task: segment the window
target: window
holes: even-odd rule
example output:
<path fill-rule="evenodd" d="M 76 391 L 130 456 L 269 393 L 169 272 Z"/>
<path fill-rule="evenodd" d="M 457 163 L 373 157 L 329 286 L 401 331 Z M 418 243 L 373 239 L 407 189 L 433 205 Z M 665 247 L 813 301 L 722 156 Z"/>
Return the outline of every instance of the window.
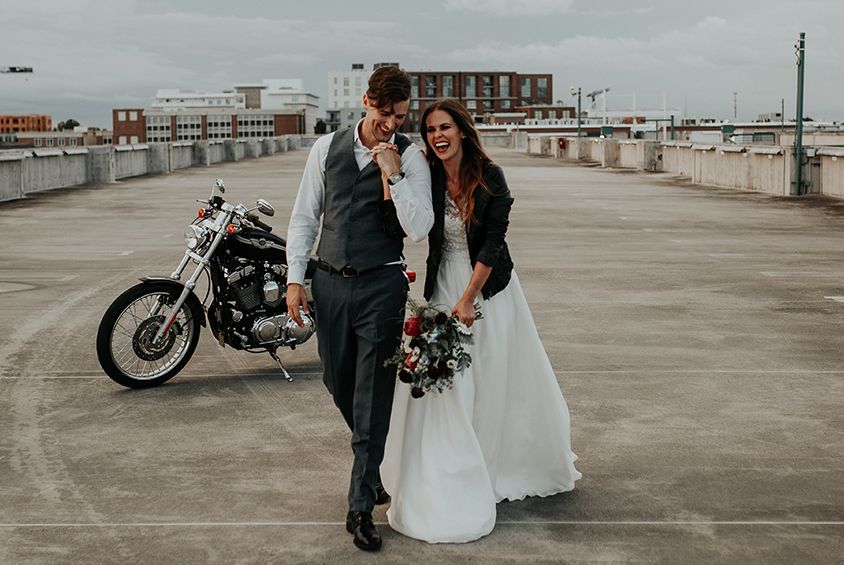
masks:
<path fill-rule="evenodd" d="M 510 97 L 510 75 L 499 75 L 499 97 Z"/>
<path fill-rule="evenodd" d="M 477 101 L 475 100 L 468 100 L 467 102 L 466 100 L 466 105 L 467 109 L 476 109 L 477 107 Z"/>
<path fill-rule="evenodd" d="M 362 85 L 361 78 L 360 76 L 356 76 L 355 79 L 355 85 L 356 87 L 360 87 Z"/>
<path fill-rule="evenodd" d="M 505 99 L 500 101 L 500 107 L 503 109 L 507 109 L 511 108 L 511 102 L 509 99 Z"/>
<path fill-rule="evenodd" d="M 493 77 L 490 75 L 485 75 L 482 77 L 483 91 L 483 97 L 488 98 L 493 98 Z"/>
<path fill-rule="evenodd" d="M 58 145 L 60 146 L 64 146 L 65 144 L 65 139 L 63 138 L 59 138 L 58 141 Z"/>
<path fill-rule="evenodd" d="M 543 118 L 543 111 L 539 110 L 537 110 L 535 111 L 535 115 L 534 117 L 538 120 L 542 120 Z"/>
<path fill-rule="evenodd" d="M 447 97 L 454 97 L 454 87 L 453 76 L 449 75 L 442 76 L 442 96 Z"/>
<path fill-rule="evenodd" d="M 54 141 L 52 138 L 48 138 L 44 141 L 46 141 L 46 146 L 49 147 L 53 146 Z"/>
<path fill-rule="evenodd" d="M 126 121 L 126 112 L 124 111 L 119 111 L 118 114 L 118 121 Z"/>
<path fill-rule="evenodd" d="M 126 136 L 119 136 L 119 139 L 118 144 L 120 145 L 124 145 L 127 143 L 127 139 Z"/>
<path fill-rule="evenodd" d="M 136 136 L 131 136 L 130 143 L 135 144 L 137 144 L 139 141 L 138 137 Z"/>
<path fill-rule="evenodd" d="M 434 98 L 437 96 L 436 91 L 436 75 L 426 75 L 425 78 L 425 98 Z"/>
<path fill-rule="evenodd" d="M 72 146 L 76 146 L 77 144 L 77 139 L 75 138 L 71 138 L 69 141 L 69 145 Z"/>
<path fill-rule="evenodd" d="M 548 96 L 548 78 L 542 77 L 537 79 L 537 97 L 542 100 L 546 100 Z"/>
<path fill-rule="evenodd" d="M 130 111 L 129 114 L 129 120 L 132 121 L 137 121 L 137 112 L 135 111 Z"/>
<path fill-rule="evenodd" d="M 526 99 L 531 97 L 530 77 L 523 77 L 520 79 L 521 85 L 521 97 Z"/>
<path fill-rule="evenodd" d="M 465 76 L 465 87 L 464 96 L 468 98 L 469 97 L 476 97 L 476 77 L 472 75 Z"/>
<path fill-rule="evenodd" d="M 493 110 L 493 101 L 491 100 L 483 100 L 483 108 L 485 111 L 489 111 Z"/>
<path fill-rule="evenodd" d="M 410 101 L 410 109 L 417 110 L 419 109 L 419 101 L 415 99 Z"/>
<path fill-rule="evenodd" d="M 349 77 L 344 77 L 343 80 L 343 85 L 344 87 L 348 87 L 349 85 Z"/>
<path fill-rule="evenodd" d="M 419 96 L 419 79 L 418 75 L 412 75 L 410 79 L 411 85 L 411 98 L 415 98 Z"/>
<path fill-rule="evenodd" d="M 38 138 L 34 139 L 34 146 L 37 147 L 41 147 L 42 145 L 42 139 Z"/>
<path fill-rule="evenodd" d="M 349 96 L 350 92 L 349 88 L 344 88 L 344 96 Z"/>
<path fill-rule="evenodd" d="M 557 114 L 556 110 L 549 110 L 549 118 L 551 119 L 555 119 L 557 118 Z"/>

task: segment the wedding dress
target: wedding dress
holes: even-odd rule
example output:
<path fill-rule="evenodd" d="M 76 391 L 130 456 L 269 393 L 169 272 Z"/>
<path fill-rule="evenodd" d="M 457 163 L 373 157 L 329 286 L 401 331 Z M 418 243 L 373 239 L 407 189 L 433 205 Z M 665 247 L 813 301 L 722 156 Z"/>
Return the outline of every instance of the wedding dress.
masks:
<path fill-rule="evenodd" d="M 385 455 L 381 468 L 382 481 L 393 499 L 387 513 L 390 526 L 401 534 L 429 542 L 468 542 L 489 534 L 495 525 L 497 501 L 520 500 L 528 496 L 546 496 L 570 490 L 581 476 L 574 466 L 575 454 L 571 451 L 569 413 L 515 272 L 507 288 L 482 303 L 483 318 L 473 323 L 474 344 L 470 346 L 472 366 L 455 376 L 453 389 L 412 399 L 409 385 L 397 382 Z M 447 196 L 443 258 L 430 304 L 449 310 L 461 297 L 472 274 L 465 232 L 458 208 Z"/>

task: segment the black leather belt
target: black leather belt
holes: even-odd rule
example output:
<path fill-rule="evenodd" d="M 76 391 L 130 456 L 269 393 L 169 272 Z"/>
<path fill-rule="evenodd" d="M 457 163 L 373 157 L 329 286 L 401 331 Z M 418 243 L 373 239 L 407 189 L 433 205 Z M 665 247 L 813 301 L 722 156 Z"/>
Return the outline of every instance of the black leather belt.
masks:
<path fill-rule="evenodd" d="M 400 263 L 378 265 L 374 267 L 360 271 L 358 271 L 348 265 L 338 270 L 325 261 L 320 259 L 317 263 L 318 268 L 331 274 L 337 274 L 344 278 L 353 278 L 385 268 L 390 267 L 401 267 Z"/>

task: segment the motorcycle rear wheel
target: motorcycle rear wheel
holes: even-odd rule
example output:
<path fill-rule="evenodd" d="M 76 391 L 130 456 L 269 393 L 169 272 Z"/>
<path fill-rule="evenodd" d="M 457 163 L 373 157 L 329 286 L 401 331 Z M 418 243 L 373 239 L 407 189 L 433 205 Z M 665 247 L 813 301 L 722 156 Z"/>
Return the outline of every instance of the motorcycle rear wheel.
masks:
<path fill-rule="evenodd" d="M 182 305 L 172 326 L 158 342 L 154 342 L 154 337 L 179 295 L 177 288 L 170 284 L 152 281 L 145 281 L 125 291 L 113 302 L 104 315 L 98 329 L 96 343 L 98 359 L 103 369 L 113 381 L 130 388 L 146 388 L 160 385 L 175 376 L 188 362 L 195 350 L 199 338 L 202 312 L 193 312 L 187 302 Z"/>

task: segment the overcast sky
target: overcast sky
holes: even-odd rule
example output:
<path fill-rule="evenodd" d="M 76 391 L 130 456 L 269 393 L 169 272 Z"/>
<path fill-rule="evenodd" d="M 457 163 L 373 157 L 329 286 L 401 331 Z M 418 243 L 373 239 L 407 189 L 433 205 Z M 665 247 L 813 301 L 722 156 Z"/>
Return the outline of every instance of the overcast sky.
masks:
<path fill-rule="evenodd" d="M 609 107 L 629 106 L 635 91 L 639 106 L 661 107 L 663 91 L 670 105 L 692 116 L 733 117 L 733 92 L 738 92 L 738 119 L 753 119 L 760 113 L 778 111 L 784 97 L 787 117 L 795 116 L 796 64 L 793 45 L 801 31 L 807 32 L 806 114 L 816 119 L 844 120 L 844 0 L 431 0 L 414 2 L 354 0 L 281 2 L 213 0 L 0 0 L 0 66 L 33 66 L 34 75 L 0 74 L 0 113 L 51 113 L 54 123 L 72 117 L 85 124 L 111 128 L 112 107 L 147 107 L 158 88 L 223 90 L 238 82 L 255 82 L 267 78 L 302 78 L 306 88 L 326 100 L 328 72 L 350 69 L 351 64 L 397 61 L 407 70 L 469 71 L 486 70 L 553 73 L 554 98 L 572 104 L 569 86 L 580 85 L 585 92 L 610 86 Z"/>

